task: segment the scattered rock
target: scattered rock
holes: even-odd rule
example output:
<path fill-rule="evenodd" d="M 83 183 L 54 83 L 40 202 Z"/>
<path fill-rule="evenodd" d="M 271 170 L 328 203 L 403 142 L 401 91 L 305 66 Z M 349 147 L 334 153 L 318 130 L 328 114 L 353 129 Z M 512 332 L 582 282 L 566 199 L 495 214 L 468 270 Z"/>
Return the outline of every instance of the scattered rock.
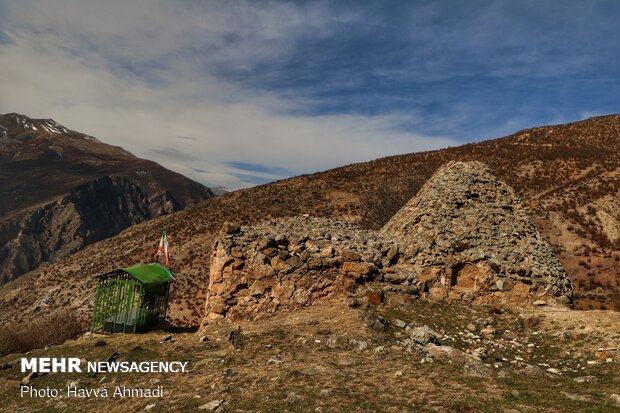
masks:
<path fill-rule="evenodd" d="M 428 343 L 424 348 L 424 350 L 428 356 L 436 360 L 442 361 L 446 361 L 450 360 L 460 352 L 451 346 L 441 345 L 437 345 L 432 343 Z"/>
<path fill-rule="evenodd" d="M 406 327 L 406 331 L 409 335 L 410 339 L 416 344 L 424 346 L 430 343 L 439 344 L 439 334 L 434 331 L 427 326 L 417 327 L 413 327 L 410 325 Z"/>
<path fill-rule="evenodd" d="M 94 343 L 94 347 L 103 347 L 108 345 L 106 341 L 102 340 L 98 340 Z"/>
<path fill-rule="evenodd" d="M 341 335 L 332 335 L 327 339 L 326 344 L 326 346 L 330 348 L 346 349 L 349 345 L 349 340 L 347 336 Z"/>
<path fill-rule="evenodd" d="M 228 332 L 227 337 L 227 339 L 234 349 L 237 350 L 241 348 L 241 340 L 242 338 L 241 327 L 238 327 Z"/>
<path fill-rule="evenodd" d="M 150 410 L 154 409 L 157 405 L 157 403 L 154 403 L 146 405 L 145 410 L 149 411 Z"/>
<path fill-rule="evenodd" d="M 378 315 L 371 312 L 362 312 L 361 317 L 365 322 L 368 327 L 380 331 L 385 331 L 388 323 L 386 319 Z"/>
<path fill-rule="evenodd" d="M 30 385 L 34 379 L 41 376 L 42 374 L 35 372 L 31 372 L 21 380 L 21 384 L 24 385 Z"/>
<path fill-rule="evenodd" d="M 368 342 L 364 341 L 360 341 L 352 339 L 348 343 L 352 346 L 354 350 L 361 351 L 368 349 Z"/>
<path fill-rule="evenodd" d="M 166 335 L 162 338 L 161 343 L 163 343 L 172 342 L 173 340 L 173 336 L 171 335 Z"/>
<path fill-rule="evenodd" d="M 382 346 L 377 346 L 373 351 L 374 354 L 378 356 L 383 356 L 388 354 L 389 352 L 389 351 L 386 347 Z"/>
<path fill-rule="evenodd" d="M 75 379 L 77 380 L 68 380 L 66 383 L 66 387 L 73 387 L 78 388 L 80 384 L 80 379 Z"/>
<path fill-rule="evenodd" d="M 537 300 L 533 302 L 533 305 L 539 306 L 543 306 L 547 305 L 547 302 L 544 300 Z"/>
<path fill-rule="evenodd" d="M 400 328 L 404 328 L 408 325 L 405 322 L 399 319 L 396 319 L 392 322 L 396 327 Z"/>
<path fill-rule="evenodd" d="M 198 407 L 199 410 L 214 411 L 215 411 L 225 402 L 222 400 L 213 400 L 209 402 Z"/>

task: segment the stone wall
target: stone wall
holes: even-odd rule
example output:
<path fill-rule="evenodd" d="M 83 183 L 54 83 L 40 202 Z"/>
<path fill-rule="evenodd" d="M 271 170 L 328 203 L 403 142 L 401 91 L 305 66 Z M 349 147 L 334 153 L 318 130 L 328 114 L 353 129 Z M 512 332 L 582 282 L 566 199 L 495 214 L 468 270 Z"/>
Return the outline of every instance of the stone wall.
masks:
<path fill-rule="evenodd" d="M 526 213 L 522 203 L 513 190 L 489 173 L 485 165 L 477 162 L 464 163 L 450 163 L 440 169 L 410 202 L 406 205 L 378 232 L 362 230 L 353 224 L 306 216 L 267 221 L 253 227 L 240 227 L 230 224 L 225 225 L 214 245 L 204 321 L 227 317 L 257 319 L 281 309 L 292 309 L 309 305 L 317 300 L 334 295 L 354 294 L 359 287 L 369 282 L 381 283 L 384 288 L 420 292 L 436 299 L 449 298 L 481 303 L 532 302 L 547 299 L 550 303 L 571 304 L 572 287 L 566 273 Z"/>
<path fill-rule="evenodd" d="M 268 221 L 253 227 L 239 227 L 227 224 L 214 244 L 205 319 L 209 320 L 225 317 L 241 317 L 255 319 L 283 308 L 291 309 L 308 305 L 323 297 L 355 290 L 357 286 L 369 280 L 380 279 L 384 268 L 390 266 L 395 259 L 395 246 L 374 232 L 362 230 L 351 224 L 333 221 L 324 218 L 295 217 Z"/>

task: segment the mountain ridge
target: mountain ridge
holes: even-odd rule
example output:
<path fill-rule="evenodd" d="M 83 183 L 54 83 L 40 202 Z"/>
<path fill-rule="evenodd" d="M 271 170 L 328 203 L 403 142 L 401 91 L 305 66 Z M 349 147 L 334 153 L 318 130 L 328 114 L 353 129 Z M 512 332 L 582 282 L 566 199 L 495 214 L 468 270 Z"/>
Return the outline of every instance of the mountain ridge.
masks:
<path fill-rule="evenodd" d="M 40 263 L 75 253 L 88 244 L 116 234 L 126 227 L 160 215 L 174 212 L 213 196 L 208 188 L 151 161 L 139 158 L 120 147 L 108 145 L 95 138 L 67 128 L 51 119 L 33 119 L 17 113 L 0 114 L 0 194 L 3 198 L 0 213 L 0 284 L 37 267 Z"/>
<path fill-rule="evenodd" d="M 123 266 L 151 260 L 161 227 L 167 226 L 174 249 L 173 269 L 177 275 L 170 302 L 170 321 L 184 325 L 196 325 L 201 317 L 207 287 L 212 244 L 222 225 L 227 221 L 247 225 L 273 218 L 306 214 L 360 223 L 367 228 L 378 228 L 411 198 L 440 166 L 450 161 L 480 161 L 486 163 L 494 175 L 511 186 L 522 200 L 538 229 L 551 245 L 555 254 L 568 272 L 575 287 L 574 299 L 577 308 L 619 308 L 619 285 L 618 260 L 620 255 L 619 240 L 607 238 L 606 225 L 598 217 L 603 210 L 614 223 L 620 222 L 619 210 L 612 201 L 620 191 L 620 115 L 610 115 L 564 125 L 526 129 L 504 138 L 435 151 L 394 156 L 288 179 L 211 198 L 192 208 L 130 227 L 115 237 L 104 240 L 53 265 L 45 266 L 0 289 L 0 309 L 23 319 L 35 316 L 34 308 L 69 308 L 88 316 L 93 294 L 93 275 Z M 67 291 L 53 297 L 19 294 L 27 288 L 43 291 L 71 283 Z M 14 308 L 25 309 L 18 315 Z"/>

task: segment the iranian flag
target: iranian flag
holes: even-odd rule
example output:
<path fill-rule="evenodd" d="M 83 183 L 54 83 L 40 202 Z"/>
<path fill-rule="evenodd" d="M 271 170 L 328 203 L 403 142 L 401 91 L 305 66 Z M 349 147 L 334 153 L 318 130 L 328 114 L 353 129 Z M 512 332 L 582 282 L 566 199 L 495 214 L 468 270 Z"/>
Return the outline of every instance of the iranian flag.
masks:
<path fill-rule="evenodd" d="M 158 261 L 160 256 L 164 256 L 164 259 L 165 267 L 169 268 L 170 267 L 170 263 L 168 247 L 168 242 L 165 227 L 162 231 L 162 233 L 158 248 L 156 254 L 158 259 Z"/>

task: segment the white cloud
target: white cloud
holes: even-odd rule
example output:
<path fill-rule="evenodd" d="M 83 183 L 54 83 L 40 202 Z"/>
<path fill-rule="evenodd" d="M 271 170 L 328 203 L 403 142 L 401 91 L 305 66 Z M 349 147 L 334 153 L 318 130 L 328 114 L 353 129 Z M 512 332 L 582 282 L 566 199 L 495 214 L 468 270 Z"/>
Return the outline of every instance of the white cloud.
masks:
<path fill-rule="evenodd" d="M 238 173 L 249 173 L 230 166 L 230 160 L 282 168 L 299 174 L 392 154 L 429 149 L 456 144 L 453 140 L 426 137 L 404 131 L 398 126 L 408 119 L 399 114 L 376 116 L 337 115 L 304 116 L 302 100 L 295 102 L 264 91 L 248 90 L 212 74 L 212 68 L 250 69 L 257 63 L 283 57 L 300 36 L 319 35 L 328 31 L 332 16 L 318 4 L 303 9 L 280 3 L 217 3 L 153 1 L 143 2 L 22 1 L 2 6 L 0 27 L 10 41 L 0 43 L 0 78 L 4 79 L 0 100 L 0 112 L 18 112 L 34 117 L 51 117 L 68 127 L 93 135 L 105 142 L 122 146 L 138 155 L 150 158 L 203 183 L 222 185 L 232 188 L 247 186 Z M 281 178 L 277 174 L 263 172 L 254 174 L 270 179 Z"/>

